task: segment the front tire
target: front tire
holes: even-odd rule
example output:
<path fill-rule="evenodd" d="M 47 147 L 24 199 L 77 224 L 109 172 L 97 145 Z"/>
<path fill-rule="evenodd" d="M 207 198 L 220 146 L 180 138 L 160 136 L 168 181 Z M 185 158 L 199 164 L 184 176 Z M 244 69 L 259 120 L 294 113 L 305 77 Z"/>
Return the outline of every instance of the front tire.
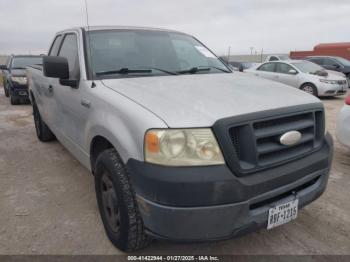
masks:
<path fill-rule="evenodd" d="M 5 96 L 8 97 L 9 97 L 9 92 L 8 87 L 7 89 L 5 82 L 4 84 L 4 88 Z"/>
<path fill-rule="evenodd" d="M 304 84 L 300 87 L 300 91 L 301 90 L 310 94 L 314 96 L 318 97 L 318 91 L 315 85 L 314 85 L 310 83 L 306 83 Z"/>
<path fill-rule="evenodd" d="M 10 94 L 9 93 L 10 99 L 11 106 L 12 105 L 18 105 L 20 103 L 19 99 L 14 97 Z"/>
<path fill-rule="evenodd" d="M 141 249 L 147 246 L 149 241 L 144 232 L 144 227 L 142 219 L 140 215 L 132 186 L 129 177 L 128 173 L 123 163 L 115 149 L 107 149 L 99 155 L 96 161 L 95 178 L 95 189 L 98 206 L 101 217 L 106 233 L 112 244 L 122 251 L 133 251 Z"/>
<path fill-rule="evenodd" d="M 55 139 L 55 136 L 46 124 L 42 119 L 39 111 L 35 102 L 33 104 L 33 113 L 35 126 L 36 132 L 38 139 L 42 142 L 46 142 L 51 141 Z"/>

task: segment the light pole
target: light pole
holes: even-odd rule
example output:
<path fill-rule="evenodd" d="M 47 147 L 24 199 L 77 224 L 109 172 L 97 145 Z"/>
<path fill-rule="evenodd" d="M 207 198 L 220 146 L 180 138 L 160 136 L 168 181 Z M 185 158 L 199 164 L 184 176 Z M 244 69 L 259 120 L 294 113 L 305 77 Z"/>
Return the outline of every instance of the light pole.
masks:
<path fill-rule="evenodd" d="M 227 62 L 228 63 L 230 59 L 230 54 L 231 46 L 229 46 L 228 49 Z"/>

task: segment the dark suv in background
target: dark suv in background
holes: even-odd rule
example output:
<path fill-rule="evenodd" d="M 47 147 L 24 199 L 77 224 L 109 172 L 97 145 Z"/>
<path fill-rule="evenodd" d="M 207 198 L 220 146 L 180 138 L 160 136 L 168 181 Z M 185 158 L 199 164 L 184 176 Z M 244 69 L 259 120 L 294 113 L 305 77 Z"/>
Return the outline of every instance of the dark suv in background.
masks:
<path fill-rule="evenodd" d="M 345 74 L 348 80 L 348 81 L 350 85 L 350 61 L 344 58 L 335 56 L 310 56 L 305 58 L 305 60 L 308 60 L 317 64 L 323 67 L 328 70 L 331 70 L 341 72 Z"/>
<path fill-rule="evenodd" d="M 26 73 L 26 66 L 42 64 L 42 56 L 17 55 L 11 55 L 7 61 L 6 65 L 0 65 L 0 69 L 2 70 L 3 83 L 6 97 L 10 97 L 11 104 L 14 105 L 18 104 L 22 101 L 29 101 L 27 80 Z"/>

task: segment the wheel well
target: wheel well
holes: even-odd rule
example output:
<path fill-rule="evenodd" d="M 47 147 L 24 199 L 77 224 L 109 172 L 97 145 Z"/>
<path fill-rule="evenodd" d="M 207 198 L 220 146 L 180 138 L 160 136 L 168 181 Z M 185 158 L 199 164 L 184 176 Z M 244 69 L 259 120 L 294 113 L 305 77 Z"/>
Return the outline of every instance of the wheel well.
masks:
<path fill-rule="evenodd" d="M 312 83 L 310 82 L 306 82 L 304 83 L 299 87 L 301 88 L 306 85 L 312 85 L 314 87 L 316 86 Z"/>
<path fill-rule="evenodd" d="M 94 137 L 91 143 L 90 152 L 90 160 L 92 173 L 94 173 L 94 172 L 96 161 L 100 153 L 107 149 L 112 148 L 113 148 L 113 145 L 105 138 L 101 136 L 98 136 Z"/>

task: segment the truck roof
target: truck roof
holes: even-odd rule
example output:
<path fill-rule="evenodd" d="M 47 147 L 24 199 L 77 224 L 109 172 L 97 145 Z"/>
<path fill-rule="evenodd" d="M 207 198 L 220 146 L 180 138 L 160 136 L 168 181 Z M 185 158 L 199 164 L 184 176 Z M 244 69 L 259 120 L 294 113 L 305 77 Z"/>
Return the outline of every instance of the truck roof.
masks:
<path fill-rule="evenodd" d="M 127 26 L 87 26 L 83 27 L 76 27 L 63 30 L 59 32 L 59 33 L 72 30 L 76 30 L 83 29 L 86 31 L 94 31 L 113 30 L 144 30 L 153 31 L 172 32 L 180 33 L 184 34 L 184 33 L 179 31 L 166 29 L 160 28 L 147 27 Z"/>

